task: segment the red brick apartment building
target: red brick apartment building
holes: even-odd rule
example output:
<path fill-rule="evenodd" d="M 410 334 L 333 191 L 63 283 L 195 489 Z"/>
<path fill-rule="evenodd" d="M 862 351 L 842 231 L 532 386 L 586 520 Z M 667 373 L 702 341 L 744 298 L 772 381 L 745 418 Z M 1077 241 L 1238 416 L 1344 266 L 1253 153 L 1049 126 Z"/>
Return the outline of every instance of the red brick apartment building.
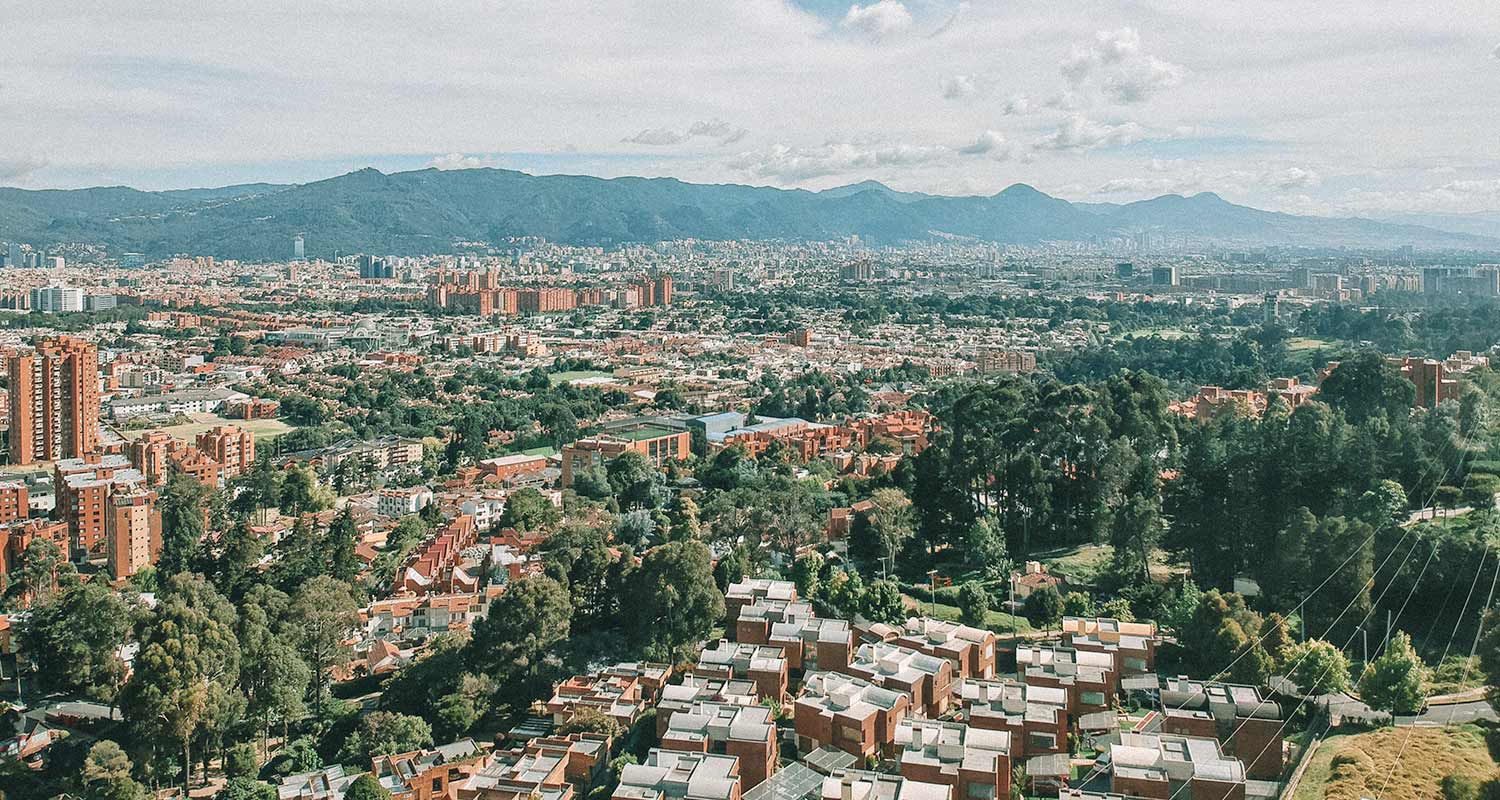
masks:
<path fill-rule="evenodd" d="M 884 688 L 859 678 L 833 672 L 818 672 L 807 675 L 802 694 L 794 704 L 794 720 L 799 752 L 811 752 L 821 746 L 830 746 L 862 759 L 893 753 L 896 727 L 911 713 L 910 696 L 902 691 Z"/>
<path fill-rule="evenodd" d="M 937 718 L 945 715 L 951 704 L 955 671 L 952 663 L 945 659 L 893 644 L 874 642 L 860 646 L 846 672 L 883 687 L 904 692 L 910 697 L 912 710 L 915 715 Z"/>
<path fill-rule="evenodd" d="M 1069 746 L 1070 720 L 1067 710 L 1067 691 L 1060 688 L 1034 687 L 1012 680 L 989 681 L 968 679 L 961 687 L 961 702 L 964 720 L 973 728 L 1005 731 L 1011 734 L 1012 756 L 1017 759 L 1066 752 Z"/>
<path fill-rule="evenodd" d="M 900 750 L 899 763 L 902 777 L 912 780 L 949 786 L 955 798 L 1008 800 L 1011 793 L 1011 738 L 1008 732 L 973 728 L 962 723 L 931 720 L 908 719 L 896 727 L 895 743 Z"/>
<path fill-rule="evenodd" d="M 1284 719 L 1279 704 L 1263 696 L 1259 688 L 1253 686 L 1200 681 L 1178 677 L 1164 680 L 1162 685 L 1161 700 L 1164 709 L 1161 730 L 1165 733 L 1212 738 L 1220 742 L 1225 752 L 1239 759 L 1244 764 L 1247 777 L 1258 780 L 1279 780 L 1284 766 Z"/>
<path fill-rule="evenodd" d="M 41 340 L 34 348 L 12 351 L 7 355 L 10 407 L 10 463 L 18 465 L 86 456 L 98 450 L 98 429 L 100 409 L 98 355 L 94 344 L 72 337 L 55 337 Z"/>
<path fill-rule="evenodd" d="M 776 772 L 779 754 L 776 726 L 770 708 L 761 705 L 743 706 L 713 703 L 700 703 L 692 708 L 672 714 L 667 729 L 661 738 L 660 747 L 669 750 L 724 754 L 738 758 L 743 789 L 750 790 Z"/>

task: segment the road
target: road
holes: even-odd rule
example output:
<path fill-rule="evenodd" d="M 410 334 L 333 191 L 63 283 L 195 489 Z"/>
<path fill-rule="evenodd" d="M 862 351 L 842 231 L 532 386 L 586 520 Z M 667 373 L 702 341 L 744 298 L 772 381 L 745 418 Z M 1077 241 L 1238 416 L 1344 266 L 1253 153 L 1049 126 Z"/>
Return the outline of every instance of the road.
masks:
<path fill-rule="evenodd" d="M 1478 721 L 1500 721 L 1493 707 L 1484 699 L 1451 704 L 1431 706 L 1421 714 L 1413 716 L 1396 716 L 1395 721 L 1396 726 L 1461 724 Z M 1326 703 L 1335 717 L 1348 721 L 1363 721 L 1376 724 L 1386 721 L 1390 716 L 1386 712 L 1374 711 L 1362 702 L 1344 693 L 1338 693 L 1317 698 L 1319 705 Z"/>

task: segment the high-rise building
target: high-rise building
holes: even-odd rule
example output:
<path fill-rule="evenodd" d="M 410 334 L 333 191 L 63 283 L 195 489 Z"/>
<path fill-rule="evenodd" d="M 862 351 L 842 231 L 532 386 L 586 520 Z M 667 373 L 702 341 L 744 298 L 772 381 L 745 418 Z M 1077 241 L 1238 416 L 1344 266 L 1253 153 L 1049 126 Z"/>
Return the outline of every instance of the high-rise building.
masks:
<path fill-rule="evenodd" d="M 108 571 L 114 580 L 123 580 L 159 560 L 162 546 L 162 516 L 156 504 L 157 495 L 153 492 L 138 490 L 126 490 L 112 493 L 106 501 L 104 537 Z"/>
<path fill-rule="evenodd" d="M 15 351 L 8 358 L 10 398 L 10 459 L 12 464 L 21 465 L 67 458 L 80 458 L 97 449 L 100 404 L 97 348 L 93 344 L 73 337 L 58 337 L 41 341 L 35 348 Z"/>
<path fill-rule="evenodd" d="M 305 260 L 305 254 L 304 237 L 300 234 L 293 237 L 293 260 Z"/>
<path fill-rule="evenodd" d="M 224 475 L 231 477 L 248 472 L 255 459 L 255 443 L 253 433 L 235 426 L 221 425 L 199 434 L 196 440 L 197 448 L 205 455 L 222 465 Z"/>
<path fill-rule="evenodd" d="M 1152 271 L 1152 284 L 1156 286 L 1176 286 L 1180 285 L 1180 278 L 1177 266 L 1167 266 L 1165 267 L 1155 267 Z"/>
<path fill-rule="evenodd" d="M 82 289 L 60 286 L 50 286 L 31 290 L 30 295 L 31 309 L 45 313 L 62 313 L 79 312 L 84 310 L 84 295 Z"/>
<path fill-rule="evenodd" d="M 20 243 L 15 242 L 10 242 L 6 259 L 6 266 L 15 267 L 24 267 L 24 262 Z"/>

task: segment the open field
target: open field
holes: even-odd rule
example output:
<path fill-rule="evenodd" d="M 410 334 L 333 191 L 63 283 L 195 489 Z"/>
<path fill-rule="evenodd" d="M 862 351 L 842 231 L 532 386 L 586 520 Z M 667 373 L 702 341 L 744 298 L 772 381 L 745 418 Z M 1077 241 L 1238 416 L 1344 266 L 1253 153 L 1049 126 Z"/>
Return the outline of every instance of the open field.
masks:
<path fill-rule="evenodd" d="M 1440 800 L 1440 781 L 1449 774 L 1467 775 L 1481 781 L 1494 775 L 1497 766 L 1487 750 L 1482 732 L 1472 725 L 1449 730 L 1429 727 L 1386 728 L 1358 734 L 1331 736 L 1318 745 L 1292 800 L 1359 800 L 1364 797 L 1383 797 L 1416 800 Z"/>
<path fill-rule="evenodd" d="M 153 430 L 161 430 L 171 435 L 186 439 L 192 439 L 198 434 L 218 425 L 232 425 L 251 432 L 255 435 L 258 443 L 294 429 L 294 427 L 278 419 L 237 420 L 225 418 L 213 413 L 195 413 L 186 415 L 191 418 L 192 422 L 156 428 L 149 428 L 121 431 L 121 435 L 128 440 L 138 439 Z"/>
<path fill-rule="evenodd" d="M 610 377 L 610 373 L 599 371 L 570 371 L 554 373 L 549 376 L 550 381 L 554 386 L 575 380 L 587 378 Z"/>
<path fill-rule="evenodd" d="M 904 593 L 903 598 L 908 607 L 935 618 L 955 622 L 959 620 L 960 612 L 957 607 L 939 602 L 935 604 L 929 599 Z M 1001 634 L 1015 632 L 1024 633 L 1034 630 L 1027 619 L 992 609 L 986 616 L 984 627 Z"/>

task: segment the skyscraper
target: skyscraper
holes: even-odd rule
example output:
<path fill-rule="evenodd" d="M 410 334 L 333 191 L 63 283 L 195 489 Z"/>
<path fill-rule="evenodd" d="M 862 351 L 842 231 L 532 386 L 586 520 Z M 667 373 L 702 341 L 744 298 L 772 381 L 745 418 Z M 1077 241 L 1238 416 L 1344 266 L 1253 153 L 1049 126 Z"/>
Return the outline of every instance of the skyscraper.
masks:
<path fill-rule="evenodd" d="M 44 339 L 35 348 L 13 351 L 8 359 L 10 398 L 10 458 L 12 465 L 84 457 L 97 449 L 100 402 L 97 349 L 91 343 L 72 337 Z"/>
<path fill-rule="evenodd" d="M 305 260 L 304 238 L 300 233 L 293 238 L 293 260 Z"/>

